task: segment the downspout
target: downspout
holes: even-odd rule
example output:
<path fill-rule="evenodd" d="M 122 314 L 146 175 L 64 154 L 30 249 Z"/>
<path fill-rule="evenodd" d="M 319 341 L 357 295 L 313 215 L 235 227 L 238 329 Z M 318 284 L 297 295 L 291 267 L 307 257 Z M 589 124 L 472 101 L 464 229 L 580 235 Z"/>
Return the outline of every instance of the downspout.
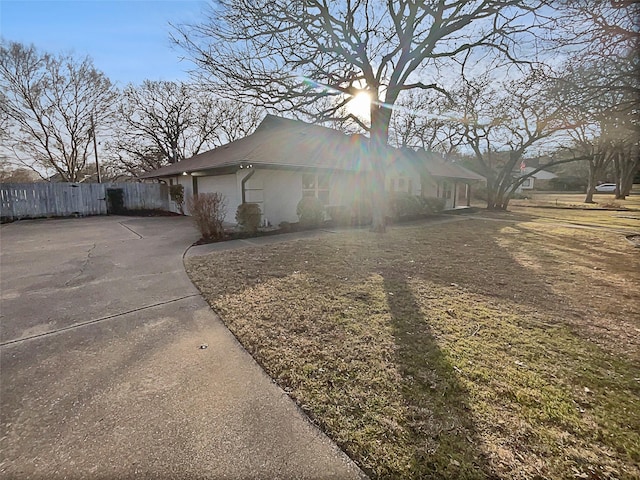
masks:
<path fill-rule="evenodd" d="M 252 169 L 249 174 L 248 174 L 242 179 L 241 184 L 241 188 L 242 204 L 246 204 L 246 196 L 245 185 L 248 180 L 254 175 L 256 169 Z"/>

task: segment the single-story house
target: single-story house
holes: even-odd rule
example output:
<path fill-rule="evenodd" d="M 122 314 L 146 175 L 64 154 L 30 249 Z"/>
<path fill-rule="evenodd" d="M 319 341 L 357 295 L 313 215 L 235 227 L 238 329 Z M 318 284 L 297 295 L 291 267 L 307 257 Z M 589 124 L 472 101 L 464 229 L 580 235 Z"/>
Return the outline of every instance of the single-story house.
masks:
<path fill-rule="evenodd" d="M 433 153 L 429 154 L 425 152 L 421 154 L 416 152 L 420 163 L 427 173 L 422 180 L 422 186 L 421 195 L 424 197 L 436 197 L 445 199 L 445 209 L 452 209 L 470 205 L 472 185 L 487 181 L 484 177 L 454 162 L 447 162 L 444 158 Z"/>
<path fill-rule="evenodd" d="M 519 190 L 531 190 L 535 188 L 535 184 L 537 183 L 541 186 L 546 183 L 550 180 L 557 177 L 557 175 L 551 172 L 545 170 L 541 170 L 524 180 L 521 185 Z M 525 167 L 523 171 L 521 171 L 521 175 L 528 175 L 536 169 L 533 167 Z"/>
<path fill-rule="evenodd" d="M 334 129 L 271 115 L 267 115 L 255 132 L 241 139 L 181 161 L 141 175 L 141 179 L 157 179 L 167 183 L 183 185 L 186 197 L 205 192 L 218 192 L 225 196 L 227 207 L 226 222 L 235 223 L 235 212 L 241 203 L 256 203 L 260 206 L 265 224 L 278 225 L 281 221 L 298 222 L 296 207 L 302 196 L 316 196 L 325 206 L 348 205 L 361 198 L 367 198 L 368 178 L 371 171 L 369 159 L 369 141 L 364 135 L 347 135 Z M 483 180 L 480 176 L 453 164 L 447 164 L 435 154 L 388 148 L 385 153 L 387 191 L 445 198 L 448 209 L 468 203 L 471 184 Z"/>

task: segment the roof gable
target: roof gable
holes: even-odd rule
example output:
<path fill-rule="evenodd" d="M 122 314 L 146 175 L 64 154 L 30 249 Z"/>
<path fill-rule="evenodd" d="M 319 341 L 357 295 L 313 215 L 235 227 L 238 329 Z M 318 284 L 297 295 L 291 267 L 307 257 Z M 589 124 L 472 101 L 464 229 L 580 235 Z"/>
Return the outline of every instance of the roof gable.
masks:
<path fill-rule="evenodd" d="M 188 173 L 226 167 L 239 166 L 244 163 L 276 167 L 313 168 L 323 168 L 354 171 L 368 168 L 367 155 L 368 143 L 366 137 L 359 135 L 347 135 L 334 129 L 271 115 L 267 115 L 253 133 L 248 136 L 174 164 L 166 166 L 141 176 L 141 178 L 154 178 L 178 175 L 184 172 Z"/>
<path fill-rule="evenodd" d="M 174 164 L 169 165 L 145 174 L 140 178 L 152 178 L 176 176 L 183 173 L 204 172 L 213 172 L 248 164 L 274 168 L 309 168 L 348 171 L 370 171 L 370 160 L 369 139 L 362 134 L 348 135 L 334 129 L 271 115 L 267 115 L 253 133 L 248 136 Z M 383 164 L 401 169 L 410 170 L 419 172 L 424 171 L 433 177 L 458 178 L 472 180 L 484 180 L 484 178 L 458 165 L 446 161 L 435 153 L 388 147 L 377 154 L 382 156 Z"/>

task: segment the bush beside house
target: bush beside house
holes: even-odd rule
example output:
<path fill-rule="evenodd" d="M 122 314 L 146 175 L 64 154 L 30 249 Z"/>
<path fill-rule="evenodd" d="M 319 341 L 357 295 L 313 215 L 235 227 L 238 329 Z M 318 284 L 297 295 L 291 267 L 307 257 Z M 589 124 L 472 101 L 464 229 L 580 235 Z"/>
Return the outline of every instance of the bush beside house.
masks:
<path fill-rule="evenodd" d="M 238 206 L 235 218 L 238 223 L 244 231 L 255 234 L 257 231 L 260 225 L 262 214 L 259 204 L 253 203 L 243 203 Z"/>
<path fill-rule="evenodd" d="M 299 218 L 299 222 L 301 226 L 306 228 L 319 226 L 324 220 L 325 208 L 317 197 L 303 197 L 299 202 L 296 209 L 297 214 Z"/>
<path fill-rule="evenodd" d="M 189 198 L 187 204 L 190 214 L 193 218 L 204 240 L 221 240 L 224 236 L 223 222 L 226 215 L 226 202 L 223 194 L 217 193 L 202 193 Z"/>
<path fill-rule="evenodd" d="M 410 218 L 417 218 L 438 213 L 444 210 L 446 201 L 444 198 L 428 197 L 427 198 L 403 192 L 397 192 L 389 196 L 388 201 L 389 207 L 388 211 L 392 220 L 398 220 Z"/>

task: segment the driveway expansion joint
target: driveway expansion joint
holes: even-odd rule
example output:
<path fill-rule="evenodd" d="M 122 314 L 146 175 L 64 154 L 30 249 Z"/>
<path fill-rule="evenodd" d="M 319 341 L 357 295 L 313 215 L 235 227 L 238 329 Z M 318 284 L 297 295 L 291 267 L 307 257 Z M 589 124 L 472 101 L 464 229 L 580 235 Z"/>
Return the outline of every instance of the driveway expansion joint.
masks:
<path fill-rule="evenodd" d="M 153 304 L 110 315 L 103 317 L 73 324 L 68 326 L 38 334 L 10 340 L 0 343 L 0 348 L 52 335 L 94 324 L 108 320 L 114 319 L 122 316 L 157 307 L 176 302 L 189 298 L 198 297 L 201 295 L 199 294 L 192 294 Z"/>
<path fill-rule="evenodd" d="M 140 239 L 141 239 L 145 238 L 140 234 L 128 226 L 123 222 L 118 222 L 120 225 L 134 234 Z"/>

